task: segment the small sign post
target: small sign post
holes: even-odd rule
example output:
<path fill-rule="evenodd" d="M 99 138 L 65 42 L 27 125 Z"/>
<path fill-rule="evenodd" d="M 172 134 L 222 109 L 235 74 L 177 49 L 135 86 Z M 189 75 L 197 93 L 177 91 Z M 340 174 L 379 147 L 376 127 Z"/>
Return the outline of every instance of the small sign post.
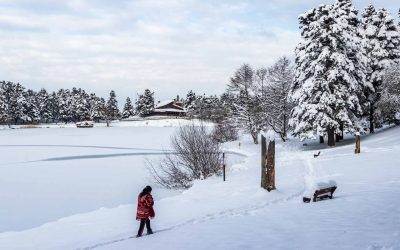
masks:
<path fill-rule="evenodd" d="M 222 155 L 223 157 L 223 179 L 224 183 L 226 179 L 226 173 L 225 175 L 226 170 L 225 161 L 225 153 L 224 150 Z"/>

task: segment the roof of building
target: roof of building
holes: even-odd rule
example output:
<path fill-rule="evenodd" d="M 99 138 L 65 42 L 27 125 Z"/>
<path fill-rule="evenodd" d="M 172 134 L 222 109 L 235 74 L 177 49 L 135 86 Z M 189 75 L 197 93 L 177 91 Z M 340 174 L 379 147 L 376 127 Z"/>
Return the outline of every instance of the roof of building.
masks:
<path fill-rule="evenodd" d="M 163 109 L 154 109 L 153 113 L 154 112 L 160 112 L 158 113 L 171 112 L 186 113 L 186 111 L 185 110 L 177 109 L 170 108 L 167 108 Z"/>
<path fill-rule="evenodd" d="M 156 105 L 155 108 L 155 109 L 170 110 L 175 110 L 175 109 L 180 111 L 184 111 L 185 113 L 183 106 L 176 104 L 178 103 L 174 100 L 167 100 L 162 102 L 161 102 Z M 164 107 L 170 104 L 173 104 L 169 107 Z"/>
<path fill-rule="evenodd" d="M 155 107 L 156 109 L 164 106 L 174 102 L 174 100 L 164 100 L 166 101 L 159 102 Z"/>

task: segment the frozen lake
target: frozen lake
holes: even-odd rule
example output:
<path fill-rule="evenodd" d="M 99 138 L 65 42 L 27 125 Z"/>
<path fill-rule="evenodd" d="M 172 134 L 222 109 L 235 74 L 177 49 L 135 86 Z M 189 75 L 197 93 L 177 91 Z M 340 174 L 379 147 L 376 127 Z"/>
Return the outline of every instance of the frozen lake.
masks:
<path fill-rule="evenodd" d="M 69 128 L 0 130 L 0 232 L 17 231 L 35 227 L 54 220 L 74 214 L 92 211 L 104 207 L 115 207 L 119 205 L 136 202 L 138 192 L 151 181 L 145 163 L 146 157 L 153 160 L 157 159 L 158 155 L 135 155 L 143 153 L 157 153 L 159 149 L 168 149 L 170 137 L 177 128 L 171 127 L 113 127 L 109 128 L 99 127 L 91 129 L 85 129 Z M 173 191 L 155 190 L 155 199 L 173 195 Z"/>

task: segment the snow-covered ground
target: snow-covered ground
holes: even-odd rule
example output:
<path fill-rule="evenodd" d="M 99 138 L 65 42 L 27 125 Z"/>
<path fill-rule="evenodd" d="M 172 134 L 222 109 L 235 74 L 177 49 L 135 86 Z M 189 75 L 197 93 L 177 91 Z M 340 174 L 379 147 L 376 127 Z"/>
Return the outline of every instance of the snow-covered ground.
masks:
<path fill-rule="evenodd" d="M 156 120 L 128 122 L 113 122 L 111 128 L 105 128 L 105 124 L 96 124 L 94 128 L 85 128 L 77 129 L 74 124 L 47 124 L 37 125 L 40 129 L 24 129 L 24 125 L 12 126 L 13 130 L 6 126 L 2 126 L 0 133 L 0 211 L 0 232 L 21 230 L 39 226 L 44 223 L 74 214 L 92 211 L 101 207 L 113 207 L 123 204 L 127 204 L 136 199 L 136 191 L 149 183 L 149 175 L 144 163 L 146 159 L 157 160 L 162 149 L 169 149 L 169 139 L 177 126 L 190 123 L 192 121 L 180 119 Z M 177 193 L 160 189 L 155 196 L 159 198 Z"/>
<path fill-rule="evenodd" d="M 296 140 L 277 144 L 276 171 L 277 190 L 270 193 L 260 189 L 260 148 L 244 137 L 240 147 L 236 141 L 224 147 L 247 155 L 243 162 L 239 159 L 231 159 L 225 183 L 218 177 L 198 182 L 190 189 L 181 193 L 172 193 L 159 189 L 154 190 L 156 218 L 152 222 L 155 235 L 137 239 L 133 237 L 139 224 L 134 220 L 136 205 L 122 201 L 120 206 L 99 209 L 92 212 L 73 215 L 30 229 L 19 232 L 5 232 L 0 235 L 0 249 L 188 249 L 330 249 L 400 249 L 400 143 L 400 127 L 395 127 L 370 136 L 362 137 L 361 155 L 355 155 L 352 140 L 344 141 L 334 148 L 324 148 L 314 142 L 304 146 Z M 0 132 L 2 140 L 0 144 L 5 145 L 3 137 L 13 141 L 6 144 L 28 144 L 27 138 L 37 138 L 41 144 L 91 145 L 113 147 L 109 148 L 45 148 L 25 146 L 31 151 L 26 156 L 16 153 L 17 148 L 8 146 L 0 147 L 2 157 L 0 179 L 1 190 L 2 210 L 5 195 L 4 188 L 17 188 L 9 191 L 7 202 L 12 201 L 24 208 L 30 211 L 32 199 L 17 187 L 40 182 L 41 190 L 28 187 L 22 188 L 28 192 L 45 191 L 41 199 L 47 205 L 40 207 L 47 213 L 60 206 L 73 206 L 70 202 L 61 203 L 64 195 L 67 200 L 77 195 L 83 198 L 76 203 L 84 202 L 85 197 L 108 197 L 122 193 L 126 200 L 133 201 L 145 181 L 136 185 L 137 177 L 132 177 L 132 185 L 122 185 L 132 172 L 116 171 L 114 175 L 110 174 L 109 166 L 140 165 L 134 156 L 95 158 L 75 157 L 79 155 L 113 155 L 117 148 L 139 148 L 155 149 L 167 145 L 169 136 L 174 128 L 121 128 L 99 128 L 91 130 L 65 129 L 68 133 L 62 136 L 58 130 L 10 130 L 4 135 L 4 131 Z M 302 202 L 302 198 L 316 182 L 331 180 L 336 180 L 338 187 L 334 199 L 306 204 Z M 77 181 L 67 181 L 58 189 L 60 179 L 65 179 L 71 168 Z M 101 176 L 92 183 L 95 187 L 85 184 L 84 176 L 94 174 Z M 14 218 L 25 211 L 8 211 Z M 145 174 L 140 167 L 135 174 L 142 178 Z M 51 195 L 55 190 L 58 195 L 46 201 L 46 195 Z M 14 197 L 17 192 L 24 194 L 19 201 Z M 123 152 L 137 152 L 133 149 L 117 149 Z M 316 159 L 312 155 L 320 150 L 322 154 Z M 32 162 L 50 158 L 57 160 Z M 152 135 L 160 139 L 145 139 Z M 2 175 L 12 175 L 11 181 Z M 90 144 L 84 138 L 95 140 Z M 133 138 L 137 138 L 137 143 L 132 143 Z M 58 181 L 51 180 L 59 175 Z M 36 217 L 33 211 L 30 216 Z"/>

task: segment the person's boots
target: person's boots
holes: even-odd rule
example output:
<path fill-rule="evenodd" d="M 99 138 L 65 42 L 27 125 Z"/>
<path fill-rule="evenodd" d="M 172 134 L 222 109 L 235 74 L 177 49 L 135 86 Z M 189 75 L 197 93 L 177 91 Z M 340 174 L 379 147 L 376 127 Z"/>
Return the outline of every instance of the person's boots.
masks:
<path fill-rule="evenodd" d="M 148 229 L 150 230 L 147 230 L 147 234 L 149 235 L 154 233 L 153 232 L 152 229 Z"/>

